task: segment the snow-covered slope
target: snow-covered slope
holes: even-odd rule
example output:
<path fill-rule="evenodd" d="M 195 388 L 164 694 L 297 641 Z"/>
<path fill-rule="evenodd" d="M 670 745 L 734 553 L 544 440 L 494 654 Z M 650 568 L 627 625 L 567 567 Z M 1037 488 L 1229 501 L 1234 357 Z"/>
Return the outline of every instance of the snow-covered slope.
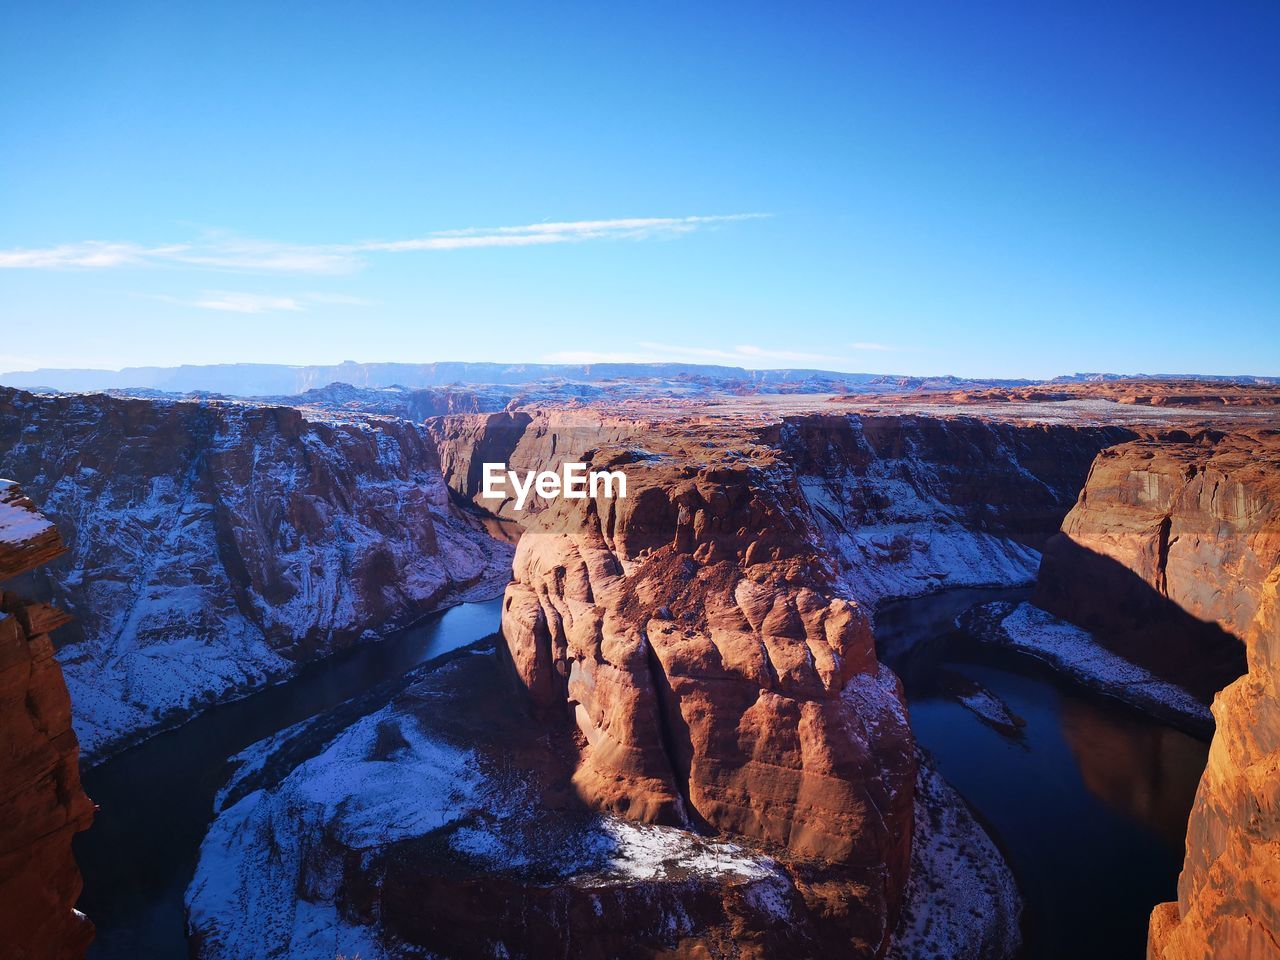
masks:
<path fill-rule="evenodd" d="M 782 424 L 780 441 L 795 461 L 798 481 L 829 552 L 839 566 L 847 594 L 869 605 L 883 599 L 915 596 L 950 587 L 1031 583 L 1040 562 L 1039 547 L 1054 531 L 1077 497 L 1096 452 L 1131 435 L 1124 429 L 999 423 L 964 417 L 946 419 L 920 416 L 852 416 L 791 416 Z"/>
<path fill-rule="evenodd" d="M 432 444 L 419 429 L 399 420 L 357 417 L 319 419 L 293 409 L 218 402 L 178 402 L 86 396 L 41 397 L 0 389 L 0 473 L 19 479 L 57 525 L 71 552 L 28 587 L 78 617 L 60 636 L 62 660 L 85 755 L 92 761 L 208 706 L 280 677 L 369 633 L 395 628 L 471 591 L 498 588 L 508 571 L 509 551 L 472 526 L 451 506 Z"/>
<path fill-rule="evenodd" d="M 194 955 L 206 960 L 323 960 L 358 954 L 366 960 L 431 956 L 560 957 L 596 958 L 643 955 L 719 927 L 757 940 L 774 927 L 785 941 L 798 899 L 791 879 L 773 858 L 745 846 L 667 827 L 639 824 L 585 811 L 553 788 L 564 771 L 548 770 L 548 746 L 527 722 L 509 712 L 510 692 L 497 678 L 499 662 L 487 652 L 463 656 L 435 667 L 381 707 L 330 733 L 305 723 L 245 750 L 204 843 L 186 898 Z"/>

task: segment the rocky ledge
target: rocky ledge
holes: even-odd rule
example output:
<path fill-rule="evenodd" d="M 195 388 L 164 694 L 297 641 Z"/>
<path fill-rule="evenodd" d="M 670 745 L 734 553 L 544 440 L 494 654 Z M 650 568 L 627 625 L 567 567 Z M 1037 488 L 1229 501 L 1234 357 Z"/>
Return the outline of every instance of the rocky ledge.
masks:
<path fill-rule="evenodd" d="M 304 725 L 247 750 L 205 842 L 187 901 L 195 955 L 202 958 L 248 957 L 329 960 L 338 955 L 384 958 L 489 956 L 518 958 L 699 956 L 696 945 L 714 944 L 717 956 L 811 955 L 800 899 L 784 871 L 770 854 L 735 843 L 597 813 L 579 802 L 571 786 L 573 753 L 512 711 L 509 681 L 492 647 L 463 653 L 444 664 L 428 666 L 405 689 L 371 712 L 336 724 Z"/>

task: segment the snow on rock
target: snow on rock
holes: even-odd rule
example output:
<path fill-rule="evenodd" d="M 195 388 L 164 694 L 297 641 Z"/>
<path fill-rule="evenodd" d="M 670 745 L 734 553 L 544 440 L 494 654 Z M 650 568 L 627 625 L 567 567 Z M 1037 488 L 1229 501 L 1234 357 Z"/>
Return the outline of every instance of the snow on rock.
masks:
<path fill-rule="evenodd" d="M 1180 686 L 1158 678 L 1146 670 L 1102 646 L 1091 634 L 1027 602 L 1016 604 L 1002 601 L 983 605 L 962 616 L 962 626 L 986 641 L 1006 646 L 1041 660 L 1092 690 L 1113 697 L 1152 715 L 1199 732 L 1213 729 L 1210 708 Z"/>
<path fill-rule="evenodd" d="M 317 414 L 240 402 L 147 400 L 100 396 L 35 396 L 0 388 L 0 472 L 20 479 L 61 532 L 71 554 L 23 587 L 76 615 L 77 621 L 60 632 L 60 658 L 76 710 L 76 729 L 90 763 L 217 703 L 288 676 L 303 663 L 339 649 L 369 632 L 397 628 L 470 593 L 497 592 L 508 575 L 510 547 L 496 543 L 459 514 L 450 502 L 430 439 L 420 427 L 390 418 Z"/>
<path fill-rule="evenodd" d="M 1020 919 L 1022 904 L 1013 874 L 989 836 L 974 819 L 963 800 L 924 756 L 919 757 L 911 870 L 903 911 L 886 960 L 919 960 L 944 957 L 948 960 L 1003 960 L 1014 955 L 1020 944 Z"/>
<path fill-rule="evenodd" d="M 916 596 L 951 587 L 1019 585 L 1033 581 L 1041 558 L 1037 548 L 1052 534 L 1073 503 L 1098 450 L 1125 437 L 1124 432 L 1105 428 L 1028 426 L 960 418 L 837 416 L 788 417 L 782 431 L 782 442 L 795 461 L 799 484 L 830 553 L 835 557 L 848 594 L 868 605 L 883 599 Z"/>
<path fill-rule="evenodd" d="M 786 874 L 772 859 L 733 843 L 707 839 L 681 830 L 541 807 L 535 788 L 517 769 L 478 748 L 461 745 L 433 728 L 431 711 L 455 708 L 432 685 L 452 687 L 461 682 L 453 663 L 401 698 L 352 723 L 291 770 L 219 811 L 202 845 L 196 873 L 186 895 L 188 922 L 197 956 L 210 960 L 327 960 L 359 953 L 363 960 L 423 956 L 433 943 L 406 942 L 405 921 L 395 913 L 403 895 L 414 901 L 413 916 L 449 908 L 449 894 L 461 898 L 475 920 L 475 884 L 490 882 L 531 890 L 521 911 L 504 901 L 490 904 L 503 923 L 533 923 L 542 898 L 552 898 L 551 922 L 558 922 L 569 889 L 601 924 L 615 923 L 620 902 L 646 918 L 646 933 L 675 937 L 698 928 L 699 899 L 726 886 L 770 922 L 786 923 L 794 890 Z M 260 771 L 283 742 L 306 732 L 293 728 L 242 753 L 243 764 Z M 523 955 L 520 942 L 505 940 L 495 918 L 491 944 L 472 943 L 475 955 Z M 393 878 L 401 863 L 410 863 L 411 878 L 399 885 Z M 565 928 L 563 936 L 590 934 Z"/>
<path fill-rule="evenodd" d="M 0 543 L 15 548 L 36 538 L 53 528 L 53 524 L 34 509 L 22 495 L 18 484 L 13 481 L 0 479 Z"/>
<path fill-rule="evenodd" d="M 64 552 L 63 543 L 54 524 L 41 514 L 15 481 L 0 480 L 0 580 L 5 580 L 49 562 Z"/>
<path fill-rule="evenodd" d="M 428 832 L 463 818 L 476 802 L 481 779 L 474 753 L 426 738 L 411 721 L 382 710 L 353 725 L 316 756 L 302 764 L 274 791 L 257 790 L 220 813 L 203 842 L 196 875 L 187 894 L 189 923 L 206 957 L 315 957 L 330 960 L 339 953 L 359 953 L 367 960 L 383 956 L 370 932 L 337 916 L 331 901 L 334 866 L 321 848 L 321 836 L 329 831 L 340 846 L 357 852 Z M 394 740 L 394 746 L 379 748 L 383 738 Z"/>
<path fill-rule="evenodd" d="M 951 674 L 944 683 L 944 689 L 949 690 L 958 702 L 989 726 L 1008 736 L 1018 736 L 1025 725 L 1025 720 L 1013 712 L 1004 701 L 984 686 L 959 674 Z"/>

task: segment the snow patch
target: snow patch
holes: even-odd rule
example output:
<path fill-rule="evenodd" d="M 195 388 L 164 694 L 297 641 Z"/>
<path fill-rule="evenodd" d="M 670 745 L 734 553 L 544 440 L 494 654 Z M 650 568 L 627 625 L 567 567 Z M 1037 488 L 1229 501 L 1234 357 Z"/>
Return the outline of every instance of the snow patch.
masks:
<path fill-rule="evenodd" d="M 1157 677 L 1141 667 L 1102 646 L 1089 632 L 1060 619 L 1028 602 L 1012 605 L 1006 601 L 981 605 L 963 619 L 973 633 L 986 641 L 1003 645 L 1040 659 L 1091 689 L 1116 698 L 1162 719 L 1180 720 L 1199 730 L 1212 728 L 1211 710 L 1182 687 Z"/>
<path fill-rule="evenodd" d="M 940 775 L 927 757 L 920 753 L 915 802 L 915 822 L 910 873 L 901 917 L 886 960 L 920 960 L 927 957 L 945 957 L 949 960 L 1004 960 L 1014 955 L 1020 944 L 1020 919 L 1022 904 L 1013 874 L 989 836 L 975 820 L 961 797 Z"/>

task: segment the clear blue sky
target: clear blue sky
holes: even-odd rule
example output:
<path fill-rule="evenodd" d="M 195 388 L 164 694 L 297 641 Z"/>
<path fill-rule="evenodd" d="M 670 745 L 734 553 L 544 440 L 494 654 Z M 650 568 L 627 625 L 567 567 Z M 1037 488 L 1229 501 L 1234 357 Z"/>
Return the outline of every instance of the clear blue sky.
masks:
<path fill-rule="evenodd" d="M 884 372 L 1041 376 L 1084 370 L 1280 374 L 1280 6 L 1270 2 L 1063 3 L 529 4 L 322 3 L 7 3 L 0 14 L 0 369 L 241 361 L 669 359 Z"/>

